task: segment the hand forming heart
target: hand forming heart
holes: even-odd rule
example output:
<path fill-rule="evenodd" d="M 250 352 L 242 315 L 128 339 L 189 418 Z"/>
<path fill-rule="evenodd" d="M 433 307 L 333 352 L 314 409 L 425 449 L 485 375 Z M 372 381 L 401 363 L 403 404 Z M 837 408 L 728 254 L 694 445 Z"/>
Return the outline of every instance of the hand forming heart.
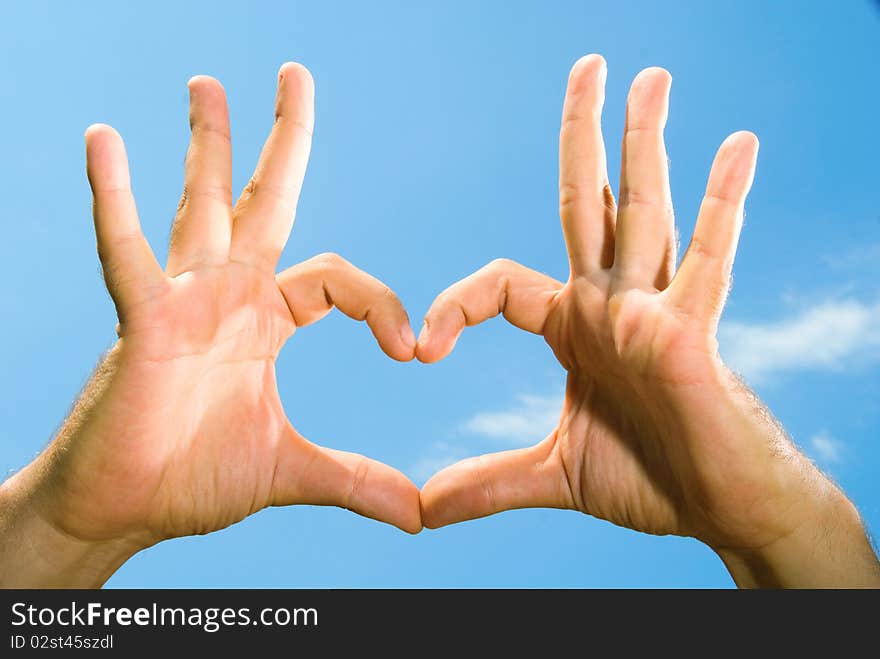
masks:
<path fill-rule="evenodd" d="M 184 190 L 174 225 L 166 272 L 162 272 L 141 232 L 131 191 L 124 147 L 119 136 L 108 126 L 92 126 L 86 134 L 89 179 L 92 185 L 98 249 L 108 288 L 117 306 L 119 339 L 57 438 L 36 464 L 15 476 L 44 520 L 64 536 L 85 543 L 113 543 L 108 553 L 122 557 L 163 539 L 221 529 L 267 506 L 301 503 L 343 506 L 415 533 L 421 529 L 418 490 L 400 471 L 362 456 L 320 447 L 299 436 L 287 419 L 277 392 L 274 364 L 281 347 L 297 328 L 319 320 L 335 306 L 349 316 L 367 322 L 386 354 L 400 361 L 413 359 L 415 340 L 402 304 L 382 283 L 334 255 L 318 256 L 275 276 L 275 266 L 292 227 L 296 202 L 307 164 L 313 121 L 313 83 L 306 69 L 290 63 L 280 69 L 275 122 L 252 179 L 234 207 L 231 200 L 231 156 L 228 111 L 222 86 L 209 77 L 190 80 L 192 141 L 186 157 Z"/>
<path fill-rule="evenodd" d="M 443 292 L 432 305 L 417 343 L 400 302 L 385 285 L 335 255 L 319 256 L 275 275 L 275 268 L 291 227 L 308 157 L 313 121 L 313 84 L 305 68 L 289 63 L 280 69 L 275 122 L 253 177 L 236 204 L 232 205 L 229 121 L 224 92 L 216 80 L 199 76 L 190 82 L 192 139 L 185 164 L 185 182 L 164 273 L 139 228 L 122 140 L 109 126 L 93 126 L 85 135 L 98 247 L 108 289 L 117 307 L 119 338 L 52 444 L 31 464 L 2 485 L 0 585 L 98 585 L 134 553 L 163 539 L 221 529 L 267 506 L 303 503 L 342 506 L 413 532 L 522 506 L 573 508 L 640 531 L 693 535 L 712 545 L 729 565 L 742 565 L 743 581 L 755 581 L 782 541 L 812 546 L 806 518 L 845 519 L 853 510 L 793 446 L 769 414 L 721 363 L 714 335 L 724 303 L 746 196 L 753 176 L 758 141 L 749 133 L 733 134 L 718 151 L 691 245 L 676 273 L 675 237 L 663 134 L 671 78 L 661 69 L 646 69 L 634 81 L 627 108 L 619 207 L 609 189 L 600 124 L 606 67 L 599 56 L 587 56 L 572 69 L 564 107 L 560 147 L 560 212 L 570 260 L 570 279 L 565 283 L 501 259 Z M 530 448 L 469 459 L 434 475 L 421 492 L 399 471 L 365 457 L 316 446 L 297 434 L 282 409 L 273 365 L 282 346 L 295 330 L 324 316 L 334 305 L 351 318 L 366 320 L 386 354 L 398 360 L 436 361 L 449 353 L 462 329 L 501 313 L 517 327 L 543 335 L 569 376 L 559 425 L 545 440 Z M 53 550 L 16 562 L 12 536 Z"/>
<path fill-rule="evenodd" d="M 714 335 L 727 292 L 746 196 L 752 181 L 758 144 L 752 133 L 734 133 L 723 144 L 716 156 L 692 241 L 677 273 L 675 232 L 663 134 L 671 77 L 663 69 L 646 69 L 634 80 L 628 100 L 618 207 L 609 188 L 600 122 L 607 66 L 599 55 L 582 58 L 571 71 L 563 112 L 560 142 L 560 214 L 570 261 L 570 278 L 565 284 L 509 261 L 498 260 L 443 292 L 428 310 L 416 357 L 430 363 L 448 355 L 463 328 L 502 313 L 515 326 L 543 336 L 569 375 L 559 424 L 547 438 L 533 447 L 468 459 L 435 475 L 422 489 L 422 522 L 430 528 L 515 508 L 538 506 L 575 509 L 642 532 L 696 536 L 720 550 L 764 547 L 792 533 L 805 519 L 797 497 L 815 497 L 816 474 L 750 392 L 722 365 Z"/>

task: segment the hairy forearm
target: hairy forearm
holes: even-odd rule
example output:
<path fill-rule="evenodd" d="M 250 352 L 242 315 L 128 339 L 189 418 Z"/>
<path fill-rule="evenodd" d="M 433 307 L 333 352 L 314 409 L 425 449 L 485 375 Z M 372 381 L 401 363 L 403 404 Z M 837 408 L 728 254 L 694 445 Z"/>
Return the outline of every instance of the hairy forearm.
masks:
<path fill-rule="evenodd" d="M 815 515 L 788 535 L 766 546 L 746 551 L 721 548 L 715 550 L 728 569 L 738 587 L 749 588 L 880 588 L 880 565 L 855 506 L 840 492 L 834 488 L 835 493 L 829 492 L 817 508 Z"/>
<path fill-rule="evenodd" d="M 39 495 L 39 478 L 34 474 L 39 471 L 38 461 L 0 485 L 0 588 L 99 588 L 137 549 L 126 541 L 120 540 L 94 542 L 73 537 L 48 521 L 40 512 L 36 502 Z"/>
<path fill-rule="evenodd" d="M 758 397 L 736 376 L 728 371 L 725 376 L 727 384 L 725 399 L 730 406 L 729 425 L 739 437 L 744 454 L 751 454 L 753 464 L 762 475 L 761 486 L 754 489 L 760 493 L 749 510 L 760 511 L 753 519 L 759 532 L 753 537 L 763 539 L 755 544 L 732 548 L 710 543 L 726 566 L 739 587 L 829 588 L 840 587 L 880 587 L 880 565 L 856 507 L 836 485 L 799 451 L 780 423 Z M 785 530 L 775 534 L 770 529 Z M 764 452 L 756 447 L 767 447 Z"/>

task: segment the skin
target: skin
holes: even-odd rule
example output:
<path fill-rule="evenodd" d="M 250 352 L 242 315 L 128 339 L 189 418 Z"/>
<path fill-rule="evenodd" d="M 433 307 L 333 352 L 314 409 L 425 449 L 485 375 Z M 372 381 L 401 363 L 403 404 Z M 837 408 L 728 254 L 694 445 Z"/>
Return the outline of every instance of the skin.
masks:
<path fill-rule="evenodd" d="M 572 274 L 565 284 L 509 261 L 498 260 L 442 293 L 429 310 L 417 344 L 401 304 L 385 285 L 335 255 L 322 255 L 275 275 L 279 255 L 289 236 L 308 157 L 313 121 L 313 84 L 305 68 L 289 63 L 280 70 L 275 123 L 251 182 L 233 206 L 228 111 L 220 83 L 204 76 L 190 80 L 192 140 L 186 159 L 184 191 L 164 272 L 157 263 L 139 228 L 122 140 L 109 126 L 91 126 L 85 138 L 99 255 L 119 317 L 118 338 L 53 442 L 34 462 L 0 486 L 0 586 L 99 586 L 134 553 L 164 539 L 219 530 L 267 506 L 298 504 L 339 505 L 413 533 L 514 508 L 541 506 L 575 509 L 643 532 L 694 536 L 716 550 L 740 586 L 879 586 L 880 568 L 854 506 L 796 449 L 767 409 L 720 361 L 715 338 L 757 153 L 757 140 L 749 133 L 732 134 L 717 153 L 691 245 L 678 271 L 663 133 L 671 77 L 661 69 L 647 69 L 635 79 L 628 103 L 619 207 L 608 185 L 600 123 L 606 66 L 598 55 L 579 60 L 570 77 L 560 142 L 560 209 Z M 543 335 L 569 376 L 558 428 L 532 448 L 472 458 L 438 473 L 420 492 L 401 472 L 362 456 L 321 447 L 298 435 L 282 409 L 273 369 L 279 350 L 297 329 L 323 317 L 333 307 L 369 325 L 383 350 L 394 359 L 434 362 L 449 354 L 463 328 L 502 313 L 515 326 Z"/>
<path fill-rule="evenodd" d="M 302 65 L 285 64 L 279 72 L 274 124 L 252 179 L 236 203 L 232 204 L 229 120 L 224 92 L 218 81 L 200 75 L 190 81 L 192 140 L 186 158 L 184 192 L 175 221 L 167 266 L 163 272 L 141 232 L 130 186 L 127 161 L 121 137 L 109 126 L 93 125 L 86 133 L 88 173 L 93 192 L 97 243 L 106 283 L 119 313 L 118 339 L 51 445 L 31 464 L 4 483 L 0 491 L 0 586 L 99 586 L 132 554 L 164 539 L 219 530 L 267 506 L 310 504 L 342 506 L 416 534 L 421 528 L 418 489 L 401 473 L 372 459 L 315 445 L 296 432 L 283 410 L 276 385 L 275 361 L 283 344 L 301 327 L 320 319 L 335 306 L 350 317 L 367 322 L 385 353 L 402 362 L 414 357 L 415 338 L 399 300 L 385 285 L 333 254 L 319 256 L 275 275 L 276 264 L 292 227 L 298 194 L 305 174 L 313 123 L 313 82 Z"/>
<path fill-rule="evenodd" d="M 759 142 L 752 133 L 740 132 L 727 137 L 716 155 L 692 240 L 677 272 L 675 232 L 663 131 L 672 77 L 661 68 L 646 69 L 635 78 L 628 99 L 618 204 L 610 190 L 600 120 L 607 66 L 602 58 L 593 54 L 578 61 L 571 73 L 564 105 L 560 141 L 560 213 L 570 264 L 570 279 L 563 283 L 511 261 L 497 260 L 443 292 L 429 309 L 417 347 L 417 358 L 432 363 L 449 354 L 463 329 L 500 314 L 517 327 L 543 336 L 568 376 L 559 423 L 550 435 L 532 447 L 468 459 L 439 472 L 422 487 L 422 521 L 430 529 L 515 508 L 546 507 L 573 509 L 644 533 L 694 536 L 716 550 L 739 586 L 880 586 L 880 567 L 854 506 L 794 445 L 760 400 L 721 362 L 715 334 L 727 294 L 745 200 L 753 178 Z"/>

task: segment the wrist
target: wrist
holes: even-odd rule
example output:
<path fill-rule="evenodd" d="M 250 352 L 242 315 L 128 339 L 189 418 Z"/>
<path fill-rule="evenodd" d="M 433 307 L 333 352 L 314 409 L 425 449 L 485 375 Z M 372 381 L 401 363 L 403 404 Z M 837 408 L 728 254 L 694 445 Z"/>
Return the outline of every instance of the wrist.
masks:
<path fill-rule="evenodd" d="M 827 481 L 824 490 L 809 504 L 811 510 L 795 529 L 764 546 L 749 548 L 712 547 L 727 567 L 737 586 L 748 588 L 835 588 L 880 587 L 880 566 L 857 510 L 851 501 L 838 489 Z"/>
<path fill-rule="evenodd" d="M 0 485 L 0 588 L 100 588 L 117 569 L 142 548 L 128 539 L 95 540 L 80 538 L 70 534 L 44 514 L 38 490 L 31 484 L 27 468 Z"/>

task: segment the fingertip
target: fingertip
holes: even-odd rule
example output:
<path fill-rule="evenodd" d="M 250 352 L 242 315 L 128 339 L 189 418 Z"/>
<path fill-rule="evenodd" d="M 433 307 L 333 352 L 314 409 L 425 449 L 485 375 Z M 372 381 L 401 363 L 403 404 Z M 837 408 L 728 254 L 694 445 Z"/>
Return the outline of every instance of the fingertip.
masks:
<path fill-rule="evenodd" d="M 426 317 L 416 345 L 415 357 L 421 362 L 427 364 L 435 363 L 447 357 L 455 347 L 461 332 L 461 328 L 450 327 L 449 318 L 442 313 L 429 313 L 431 320 Z"/>
<path fill-rule="evenodd" d="M 401 328 L 401 337 L 405 345 L 410 348 L 414 348 L 416 343 L 416 339 L 412 328 L 409 322 L 406 322 Z"/>
<path fill-rule="evenodd" d="M 424 527 L 430 529 L 436 529 L 450 524 L 457 520 L 450 518 L 449 514 L 454 497 L 454 490 L 447 475 L 448 467 L 436 473 L 422 486 L 420 494 L 420 512 L 421 522 Z"/>
<path fill-rule="evenodd" d="M 420 515 L 423 526 L 428 529 L 435 529 L 441 527 L 442 523 L 439 521 L 434 513 L 432 483 L 438 474 L 435 474 L 430 478 L 423 485 L 420 492 Z"/>
<path fill-rule="evenodd" d="M 425 529 L 434 530 L 441 528 L 444 526 L 449 525 L 442 521 L 439 517 L 432 515 L 431 510 L 424 508 L 422 510 L 422 524 Z"/>
<path fill-rule="evenodd" d="M 212 88 L 223 87 L 219 80 L 209 75 L 202 74 L 198 74 L 191 77 L 187 82 L 187 86 L 190 90 L 208 87 Z"/>
<path fill-rule="evenodd" d="M 740 149 L 757 152 L 760 146 L 759 140 L 753 132 L 746 130 L 741 130 L 733 133 L 726 138 L 722 144 L 722 147 Z"/>
<path fill-rule="evenodd" d="M 398 525 L 400 529 L 411 535 L 417 535 L 423 530 L 424 526 L 421 515 L 420 497 L 420 493 L 418 489 L 414 484 L 410 482 L 411 488 L 410 500 L 407 507 L 410 512 L 402 519 Z"/>
<path fill-rule="evenodd" d="M 388 492 L 393 497 L 388 500 L 388 505 L 397 509 L 389 515 L 384 519 L 407 534 L 416 535 L 423 529 L 420 504 L 420 492 L 417 486 L 401 472 L 396 472 L 397 480 L 394 488 L 397 492 Z"/>
<path fill-rule="evenodd" d="M 727 137 L 719 148 L 713 168 L 714 171 L 717 165 L 720 178 L 716 179 L 725 187 L 729 186 L 732 181 L 745 180 L 746 191 L 750 187 L 756 165 L 759 142 L 755 134 L 749 131 L 744 130 L 735 132 Z"/>
<path fill-rule="evenodd" d="M 85 141 L 88 146 L 95 144 L 100 141 L 115 140 L 121 141 L 121 137 L 117 131 L 110 125 L 102 123 L 96 123 L 87 127 L 84 136 Z"/>
<path fill-rule="evenodd" d="M 648 67 L 639 72 L 634 78 L 630 88 L 628 105 L 637 106 L 644 103 L 659 102 L 665 103 L 671 90 L 672 76 L 667 70 L 661 67 Z"/>
<path fill-rule="evenodd" d="M 421 363 L 428 364 L 432 364 L 441 360 L 451 352 L 452 346 L 445 348 L 436 341 L 423 340 L 421 336 L 416 346 L 415 352 L 415 356 Z"/>
<path fill-rule="evenodd" d="M 286 82 L 294 81 L 299 82 L 305 88 L 310 89 L 314 89 L 314 80 L 309 70 L 303 65 L 297 62 L 290 61 L 281 65 L 278 72 L 278 81 L 279 87 Z"/>
<path fill-rule="evenodd" d="M 190 97 L 191 103 L 195 98 L 202 97 L 208 97 L 215 96 L 225 100 L 225 90 L 221 82 L 217 79 L 208 75 L 199 74 L 192 77 L 187 81 L 187 87 Z"/>
<path fill-rule="evenodd" d="M 415 356 L 415 352 L 413 348 L 408 348 L 398 341 L 394 341 L 392 345 L 387 345 L 380 342 L 380 347 L 385 354 L 387 356 L 396 361 L 403 362 L 410 362 Z"/>
<path fill-rule="evenodd" d="M 301 64 L 294 62 L 287 62 L 280 67 L 278 74 L 278 79 L 275 112 L 276 119 L 285 116 L 291 117 L 311 137 L 314 126 L 314 81 L 309 71 Z"/>
<path fill-rule="evenodd" d="M 580 57 L 571 68 L 571 75 L 574 76 L 579 75 L 587 71 L 601 71 L 607 69 L 607 64 L 605 59 L 601 55 L 594 53 Z"/>
<path fill-rule="evenodd" d="M 121 136 L 115 129 L 106 124 L 97 123 L 88 127 L 84 135 L 86 150 L 86 164 L 87 176 L 93 191 L 100 189 L 111 189 L 127 187 L 129 175 L 125 146 Z"/>
<path fill-rule="evenodd" d="M 390 289 L 385 288 L 386 293 L 382 300 L 388 304 L 373 306 L 368 313 L 367 321 L 383 352 L 394 360 L 402 362 L 410 362 L 415 356 L 416 340 L 404 307 L 397 296 L 390 292 Z"/>
<path fill-rule="evenodd" d="M 429 326 L 426 320 L 423 325 L 417 340 L 415 350 L 415 355 L 418 360 L 423 363 L 432 363 L 429 347 Z"/>
<path fill-rule="evenodd" d="M 410 361 L 415 357 L 416 343 L 416 338 L 409 322 L 406 322 L 400 329 L 399 333 L 403 348 L 401 352 L 402 357 L 401 361 Z"/>
<path fill-rule="evenodd" d="M 664 83 L 668 85 L 672 83 L 672 77 L 670 72 L 666 68 L 655 66 L 651 66 L 643 69 L 637 74 L 633 83 L 649 81 L 655 84 Z"/>
<path fill-rule="evenodd" d="M 591 80 L 594 76 L 598 78 L 599 83 L 604 86 L 607 76 L 607 66 L 606 62 L 602 56 L 597 54 L 589 54 L 578 59 L 572 67 L 569 74 L 568 89 L 569 93 L 576 93 L 587 86 L 589 80 Z"/>

